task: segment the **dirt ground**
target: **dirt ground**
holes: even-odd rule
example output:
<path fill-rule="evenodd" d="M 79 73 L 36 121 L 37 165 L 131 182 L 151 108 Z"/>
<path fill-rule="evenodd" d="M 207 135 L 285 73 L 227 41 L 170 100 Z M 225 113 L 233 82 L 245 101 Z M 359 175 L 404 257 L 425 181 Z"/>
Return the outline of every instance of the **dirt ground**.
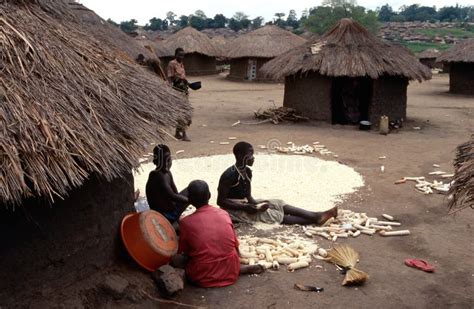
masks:
<path fill-rule="evenodd" d="M 192 126 L 188 132 L 193 142 L 170 142 L 173 151 L 184 150 L 180 157 L 189 157 L 230 153 L 233 145 L 219 145 L 218 141 L 226 141 L 230 135 L 257 145 L 276 139 L 284 143 L 292 141 L 298 144 L 307 144 L 317 140 L 339 155 L 338 160 L 352 167 L 364 176 L 366 186 L 339 206 L 379 216 L 382 212 L 392 214 L 403 223 L 403 227 L 411 230 L 412 235 L 398 238 L 362 237 L 347 240 L 360 254 L 360 268 L 370 274 L 370 280 L 360 288 L 341 287 L 342 277 L 333 266 L 322 262 L 323 269 L 310 268 L 291 273 L 285 271 L 271 272 L 255 277 L 241 277 L 235 285 L 218 289 L 203 289 L 188 286 L 177 299 L 182 302 L 214 308 L 309 308 L 330 306 L 336 308 L 473 308 L 474 252 L 472 226 L 474 211 L 467 210 L 455 216 L 447 216 L 446 197 L 438 194 L 426 196 L 415 191 L 413 184 L 395 185 L 394 181 L 404 176 L 425 176 L 433 170 L 432 163 L 441 164 L 442 170 L 451 171 L 455 147 L 468 139 L 474 131 L 474 98 L 448 94 L 448 76 L 436 75 L 431 81 L 422 83 L 412 82 L 408 90 L 408 118 L 403 129 L 396 133 L 384 136 L 374 132 L 362 132 L 351 126 L 338 126 L 317 122 L 294 124 L 231 125 L 238 120 L 249 123 L 255 122 L 251 112 L 263 107 L 282 104 L 284 86 L 280 84 L 258 84 L 229 82 L 221 76 L 194 78 L 203 82 L 203 89 L 191 93 L 191 102 L 195 109 Z M 407 258 L 423 258 L 435 265 L 436 273 L 429 274 L 406 267 L 402 262 Z M 295 282 L 324 287 L 324 293 L 299 292 L 293 289 Z M 317 240 L 324 247 L 330 247 L 329 241 Z M 385 173 L 380 172 L 381 164 L 385 165 Z M 382 162 L 378 157 L 383 155 L 388 157 Z M 422 130 L 413 130 L 418 125 Z"/>
<path fill-rule="evenodd" d="M 284 88 L 282 84 L 258 84 L 230 82 L 220 75 L 191 79 L 203 81 L 203 89 L 191 93 L 191 102 L 195 109 L 192 128 L 188 132 L 193 142 L 168 142 L 173 151 L 184 150 L 180 158 L 232 153 L 232 145 L 219 145 L 219 141 L 226 141 L 230 135 L 257 145 L 279 142 L 283 144 L 292 141 L 300 146 L 318 140 L 340 156 L 336 158 L 322 157 L 331 160 L 337 160 L 352 167 L 364 177 L 365 186 L 342 203 L 340 207 L 378 216 L 385 212 L 395 216 L 412 235 L 405 237 L 386 238 L 362 236 L 337 242 L 350 244 L 361 254 L 359 268 L 371 276 L 363 287 L 341 287 L 343 277 L 333 266 L 324 262 L 313 262 L 312 267 L 291 273 L 282 270 L 257 276 L 242 276 L 234 286 L 215 289 L 205 289 L 188 286 L 173 300 L 207 308 L 318 308 L 322 307 L 341 308 L 474 308 L 474 249 L 472 228 L 474 211 L 468 209 L 455 216 L 447 216 L 446 197 L 442 195 L 424 195 L 415 191 L 413 184 L 394 185 L 394 181 L 404 176 L 425 176 L 433 170 L 433 163 L 440 164 L 443 171 L 451 171 L 455 147 L 468 139 L 474 131 L 474 98 L 448 94 L 448 76 L 435 76 L 430 82 L 410 84 L 408 92 L 408 119 L 403 129 L 386 137 L 374 131 L 363 132 L 349 126 L 336 126 L 319 122 L 251 125 L 245 124 L 231 127 L 237 120 L 253 124 L 253 110 L 282 104 Z M 156 301 L 157 291 L 148 273 L 140 269 L 126 257 L 125 262 L 112 269 L 98 271 L 95 275 L 77 279 L 71 286 L 58 289 L 35 287 L 36 292 L 14 296 L 16 305 L 11 307 L 31 308 L 187 308 L 182 306 L 166 305 Z M 116 288 L 111 292 L 100 287 L 111 272 L 127 279 L 130 285 L 117 296 Z M 436 273 L 429 274 L 404 266 L 403 261 L 407 258 L 422 258 L 435 265 Z M 295 283 L 324 287 L 323 293 L 300 292 L 293 288 Z M 326 248 L 331 246 L 330 242 L 317 238 L 319 245 Z M 25 280 L 25 291 L 33 290 Z M 380 172 L 381 163 L 385 166 L 385 173 Z M 283 200 L 287 188 L 281 188 Z M 378 158 L 383 155 L 388 156 L 385 161 Z M 0 309 L 5 307 L 0 297 Z M 299 177 L 297 173 L 284 176 Z M 273 231 L 259 232 L 271 235 Z M 240 227 L 237 233 L 241 233 L 245 228 Z M 315 268 L 317 263 L 322 269 Z"/>

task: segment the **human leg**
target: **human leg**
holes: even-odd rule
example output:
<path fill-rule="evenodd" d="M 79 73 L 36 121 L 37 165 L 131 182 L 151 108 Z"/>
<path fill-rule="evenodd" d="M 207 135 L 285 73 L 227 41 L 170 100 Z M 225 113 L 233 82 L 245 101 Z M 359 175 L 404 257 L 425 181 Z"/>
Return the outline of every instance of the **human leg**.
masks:
<path fill-rule="evenodd" d="M 260 274 L 264 272 L 265 271 L 265 267 L 263 265 L 257 264 L 253 264 L 255 265 L 240 265 L 240 275 L 251 274 Z"/>
<path fill-rule="evenodd" d="M 294 224 L 303 225 L 308 225 L 315 224 L 315 221 L 300 217 L 296 216 L 288 215 L 284 215 L 283 219 L 282 224 L 289 225 L 296 225 Z"/>
<path fill-rule="evenodd" d="M 286 205 L 283 207 L 285 213 L 284 224 L 316 224 L 321 225 L 323 224 L 332 217 L 337 217 L 337 206 L 327 211 L 321 212 L 316 212 L 308 211 L 297 207 Z M 287 219 L 288 215 L 292 217 L 296 217 L 305 220 L 301 220 L 294 218 L 288 218 Z M 288 222 L 302 222 L 300 223 L 285 223 L 285 219 Z M 303 223 L 309 221 L 312 223 Z"/>

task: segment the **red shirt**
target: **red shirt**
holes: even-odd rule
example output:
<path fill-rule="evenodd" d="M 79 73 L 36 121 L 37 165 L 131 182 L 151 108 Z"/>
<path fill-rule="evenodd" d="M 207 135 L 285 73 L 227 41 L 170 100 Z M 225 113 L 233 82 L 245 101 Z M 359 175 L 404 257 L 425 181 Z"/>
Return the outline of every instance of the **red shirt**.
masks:
<path fill-rule="evenodd" d="M 218 287 L 231 285 L 236 282 L 240 272 L 240 263 L 237 249 L 238 243 L 231 220 L 227 212 L 221 209 L 207 205 L 201 207 L 194 213 L 184 218 L 180 222 L 179 253 L 185 253 L 190 259 L 185 268 L 187 278 L 194 283 L 202 287 Z"/>

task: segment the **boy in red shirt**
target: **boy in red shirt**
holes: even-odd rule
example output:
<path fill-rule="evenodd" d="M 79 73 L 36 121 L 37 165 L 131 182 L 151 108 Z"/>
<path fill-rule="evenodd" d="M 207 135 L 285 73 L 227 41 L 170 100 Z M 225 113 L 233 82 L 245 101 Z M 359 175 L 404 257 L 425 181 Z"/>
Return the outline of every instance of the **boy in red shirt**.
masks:
<path fill-rule="evenodd" d="M 187 260 L 185 268 L 186 276 L 189 281 L 201 287 L 219 287 L 231 285 L 236 282 L 239 274 L 261 273 L 265 269 L 260 265 L 240 266 L 238 250 L 238 241 L 230 218 L 226 211 L 220 209 L 209 205 L 210 193 L 207 183 L 200 180 L 195 180 L 188 185 L 188 198 L 190 203 L 197 208 L 196 212 L 180 220 L 179 253 L 183 253 Z"/>

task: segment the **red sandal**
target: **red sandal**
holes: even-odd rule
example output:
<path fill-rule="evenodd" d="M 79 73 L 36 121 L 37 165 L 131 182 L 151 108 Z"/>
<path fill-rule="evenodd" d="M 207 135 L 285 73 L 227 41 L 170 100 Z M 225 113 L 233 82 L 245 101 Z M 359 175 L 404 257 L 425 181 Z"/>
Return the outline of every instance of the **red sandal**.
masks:
<path fill-rule="evenodd" d="M 427 272 L 433 273 L 435 270 L 434 266 L 431 265 L 426 262 L 426 261 L 418 259 L 406 259 L 405 261 L 405 265 Z"/>

